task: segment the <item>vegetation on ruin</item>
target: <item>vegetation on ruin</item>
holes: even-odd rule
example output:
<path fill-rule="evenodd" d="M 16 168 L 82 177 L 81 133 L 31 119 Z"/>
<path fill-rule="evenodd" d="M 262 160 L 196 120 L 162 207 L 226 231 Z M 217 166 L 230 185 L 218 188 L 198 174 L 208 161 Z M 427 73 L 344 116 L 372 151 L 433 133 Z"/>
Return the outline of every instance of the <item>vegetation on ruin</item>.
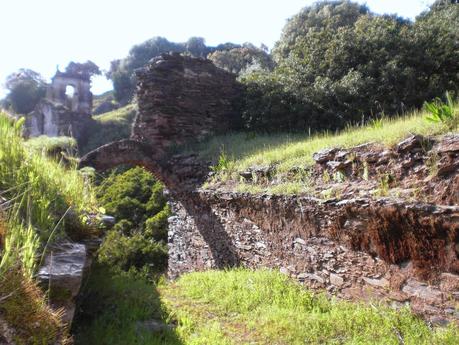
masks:
<path fill-rule="evenodd" d="M 412 134 L 431 136 L 445 134 L 451 131 L 457 131 L 457 126 L 452 128 L 449 121 L 430 121 L 431 113 L 426 109 L 395 118 L 382 118 L 377 121 L 371 121 L 361 126 L 350 126 L 343 130 L 335 133 L 329 132 L 312 135 L 308 133 L 260 134 L 252 133 L 238 133 L 215 137 L 203 143 L 187 148 L 189 150 L 197 150 L 202 158 L 213 161 L 214 170 L 218 173 L 205 186 L 210 187 L 219 182 L 225 182 L 232 186 L 236 184 L 239 191 L 255 193 L 266 192 L 277 194 L 290 194 L 307 193 L 312 182 L 307 178 L 307 171 L 313 164 L 313 153 L 329 148 L 348 148 L 370 142 L 380 143 L 390 147 Z M 275 185 L 246 184 L 240 180 L 239 172 L 243 172 L 256 167 L 273 168 L 272 180 L 279 180 Z M 290 170 L 299 168 L 303 174 L 298 174 L 297 179 L 290 177 L 287 181 L 284 177 Z M 452 108 L 456 118 L 459 111 L 457 105 Z M 222 157 L 224 157 L 224 168 L 220 168 Z"/>
<path fill-rule="evenodd" d="M 436 329 L 415 316 L 407 308 L 395 309 L 380 302 L 350 303 L 312 292 L 276 271 L 238 269 L 185 274 L 175 282 L 166 282 L 161 276 L 167 265 L 167 220 L 170 215 L 161 183 L 142 168 L 123 167 L 101 175 L 89 170 L 76 171 L 77 146 L 74 139 L 39 137 L 25 141 L 21 136 L 23 121 L 0 114 L 0 326 L 3 321 L 16 330 L 15 341 L 19 344 L 44 344 L 67 341 L 68 333 L 60 320 L 61 314 L 48 308 L 46 293 L 39 288 L 33 278 L 51 243 L 59 239 L 78 240 L 100 232 L 92 222 L 98 212 L 116 216 L 116 225 L 107 232 L 81 296 L 81 311 L 73 326 L 77 344 L 191 344 L 393 344 L 456 344 L 459 334 L 457 325 Z M 376 15 L 365 6 L 349 1 L 325 0 L 306 7 L 288 21 L 272 52 L 248 43 L 207 46 L 203 38 L 193 37 L 186 42 L 175 43 L 158 36 L 133 47 L 124 59 L 113 61 L 108 75 L 115 90 L 95 98 L 94 106 L 123 107 L 93 117 L 95 121 L 77 151 L 82 155 L 105 144 L 129 137 L 137 109 L 134 99 L 136 78 L 134 71 L 161 53 L 176 52 L 197 57 L 208 57 L 219 67 L 236 74 L 243 91 L 237 105 L 241 116 L 241 132 L 211 138 L 205 142 L 179 148 L 185 151 L 197 151 L 202 158 L 211 162 L 212 177 L 204 184 L 206 188 L 226 187 L 231 190 L 254 193 L 293 194 L 308 193 L 313 183 L 309 175 L 314 153 L 327 148 L 348 148 L 372 141 L 390 147 L 411 134 L 434 136 L 458 131 L 459 108 L 455 100 L 459 94 L 458 1 L 439 0 L 413 22 L 393 15 Z M 15 114 L 28 114 L 46 94 L 46 84 L 39 73 L 22 68 L 9 76 L 6 83 L 9 93 L 1 105 Z M 252 168 L 271 169 L 271 181 L 242 182 L 240 174 Z M 386 174 L 379 181 L 378 196 L 388 196 L 390 175 Z M 163 329 L 156 333 L 141 324 L 153 320 L 163 323 Z M 73 64 L 73 68 L 88 68 L 90 73 L 101 72 L 89 63 Z M 342 181 L 346 177 L 338 175 L 326 177 Z M 335 197 L 335 191 L 329 190 L 326 197 Z"/>

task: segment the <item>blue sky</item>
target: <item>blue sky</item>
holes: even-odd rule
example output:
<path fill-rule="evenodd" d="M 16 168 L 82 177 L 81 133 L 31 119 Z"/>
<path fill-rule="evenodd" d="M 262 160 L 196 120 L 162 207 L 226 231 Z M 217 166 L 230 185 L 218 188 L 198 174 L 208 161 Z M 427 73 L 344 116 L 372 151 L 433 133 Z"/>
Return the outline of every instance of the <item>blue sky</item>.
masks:
<path fill-rule="evenodd" d="M 103 69 L 108 69 L 110 61 L 126 56 L 131 46 L 154 36 L 163 36 L 172 41 L 182 42 L 193 36 L 205 37 L 207 45 L 214 45 L 225 42 L 264 44 L 271 48 L 278 38 L 287 19 L 312 2 L 308 0 L 131 0 L 1 0 L 0 5 L 0 43 L 3 51 L 0 57 L 0 81 L 2 85 L 7 75 L 22 67 L 35 70 L 48 79 L 54 74 L 57 64 L 63 69 L 70 61 L 83 62 L 89 59 L 93 61 Z M 368 0 L 358 2 L 367 4 L 371 10 L 377 13 L 395 13 L 406 18 L 413 18 L 428 7 L 434 0 Z M 102 77 L 93 80 L 93 92 L 97 94 L 110 88 L 111 84 Z M 0 97 L 4 96 L 5 90 L 0 87 Z"/>

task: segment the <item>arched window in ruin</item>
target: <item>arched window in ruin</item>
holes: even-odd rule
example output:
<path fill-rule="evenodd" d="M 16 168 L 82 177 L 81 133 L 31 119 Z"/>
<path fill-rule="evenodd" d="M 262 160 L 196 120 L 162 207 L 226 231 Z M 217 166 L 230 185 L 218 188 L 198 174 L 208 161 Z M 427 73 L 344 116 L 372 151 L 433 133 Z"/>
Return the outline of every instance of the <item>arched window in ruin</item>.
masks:
<path fill-rule="evenodd" d="M 65 94 L 68 99 L 73 99 L 73 98 L 75 94 L 75 87 L 72 85 L 67 85 L 66 87 Z"/>

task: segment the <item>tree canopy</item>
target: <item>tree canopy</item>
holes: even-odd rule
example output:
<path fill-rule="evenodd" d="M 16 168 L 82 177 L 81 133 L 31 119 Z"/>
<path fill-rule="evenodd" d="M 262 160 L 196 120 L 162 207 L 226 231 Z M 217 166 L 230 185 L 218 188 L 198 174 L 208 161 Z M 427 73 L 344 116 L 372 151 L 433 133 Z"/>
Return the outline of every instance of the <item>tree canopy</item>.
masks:
<path fill-rule="evenodd" d="M 425 101 L 441 95 L 447 90 L 457 92 L 459 85 L 459 5 L 450 1 L 437 1 L 430 10 L 420 15 L 414 23 L 399 17 L 371 13 L 365 6 L 347 1 L 322 1 L 303 9 L 300 13 L 289 20 L 284 29 L 280 40 L 276 43 L 273 53 L 277 66 L 271 73 L 253 73 L 243 78 L 247 90 L 243 116 L 246 120 L 245 127 L 261 130 L 275 130 L 279 128 L 314 129 L 334 129 L 365 118 L 393 115 L 421 105 Z M 285 119 L 284 125 L 280 124 L 278 118 Z"/>
<path fill-rule="evenodd" d="M 32 111 L 36 105 L 46 94 L 46 84 L 42 76 L 38 73 L 29 69 L 21 69 L 16 72 L 9 75 L 6 79 L 5 86 L 9 91 L 4 103 L 10 106 L 12 111 L 18 114 L 26 114 Z"/>
<path fill-rule="evenodd" d="M 237 46 L 229 49 L 217 49 L 212 53 L 208 57 L 216 66 L 233 73 L 238 74 L 251 68 L 256 68 L 270 70 L 274 68 L 274 63 L 270 55 L 267 51 L 257 47 L 250 43 L 245 43 L 241 46 Z"/>

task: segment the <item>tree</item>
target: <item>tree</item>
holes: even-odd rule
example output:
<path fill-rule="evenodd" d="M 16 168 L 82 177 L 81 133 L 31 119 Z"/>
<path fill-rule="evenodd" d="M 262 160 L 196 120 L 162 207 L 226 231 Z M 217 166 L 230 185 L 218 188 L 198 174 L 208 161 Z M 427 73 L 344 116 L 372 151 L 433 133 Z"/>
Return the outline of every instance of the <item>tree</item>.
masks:
<path fill-rule="evenodd" d="M 183 53 L 185 50 L 184 44 L 181 45 L 176 43 L 170 42 L 165 37 L 155 37 L 132 47 L 127 57 L 120 60 L 116 60 L 111 63 L 111 67 L 107 75 L 108 78 L 112 80 L 115 93 L 115 97 L 118 102 L 125 104 L 131 101 L 134 95 L 136 85 L 136 81 L 134 73 L 135 69 L 145 66 L 151 59 L 163 53 L 176 52 Z"/>
<path fill-rule="evenodd" d="M 9 75 L 6 79 L 5 86 L 9 91 L 5 103 L 9 103 L 13 111 L 18 114 L 26 114 L 32 111 L 38 103 L 46 94 L 46 84 L 42 76 L 38 73 L 29 69 L 21 69 L 16 72 Z"/>
<path fill-rule="evenodd" d="M 276 43 L 274 51 L 277 65 L 270 76 L 255 73 L 241 80 L 246 84 L 251 100 L 246 97 L 246 108 L 244 112 L 245 126 L 254 129 L 256 122 L 261 130 L 291 127 L 303 130 L 310 128 L 317 130 L 341 128 L 347 124 L 383 115 L 390 116 L 422 105 L 424 101 L 442 95 L 447 90 L 458 92 L 459 85 L 459 5 L 446 1 L 437 1 L 429 10 L 418 17 L 415 23 L 395 16 L 373 14 L 364 6 L 346 1 L 323 1 L 304 9 L 287 23 L 280 41 Z M 285 125 L 281 126 L 279 118 L 273 116 L 276 112 L 285 119 Z M 264 119 L 261 123 L 253 119 Z"/>
<path fill-rule="evenodd" d="M 211 50 L 206 46 L 205 41 L 205 39 L 201 37 L 191 37 L 185 44 L 185 51 L 191 55 L 191 56 L 205 58 L 209 52 Z"/>
<path fill-rule="evenodd" d="M 347 0 L 341 1 L 335 1 L 328 0 L 318 2 L 301 10 L 298 14 L 289 19 L 282 32 L 280 40 L 276 43 L 273 51 L 273 55 L 276 62 L 283 58 L 287 58 L 291 50 L 295 45 L 297 39 L 306 36 L 309 32 L 325 30 L 337 30 L 342 27 L 352 26 L 357 20 L 361 16 L 369 13 L 368 8 L 364 5 L 357 4 Z"/>
<path fill-rule="evenodd" d="M 251 67 L 255 67 L 259 69 L 272 70 L 274 66 L 274 62 L 268 52 L 261 48 L 256 47 L 250 43 L 244 43 L 242 46 L 225 50 L 217 50 L 210 54 L 208 58 L 218 67 L 219 67 L 233 73 L 238 74 L 245 71 Z"/>
<path fill-rule="evenodd" d="M 84 63 L 80 63 L 70 62 L 68 66 L 66 68 L 66 72 L 70 74 L 80 75 L 84 75 L 90 77 L 94 75 L 100 75 L 101 73 L 100 69 L 99 68 L 96 64 L 89 60 L 88 61 Z"/>

